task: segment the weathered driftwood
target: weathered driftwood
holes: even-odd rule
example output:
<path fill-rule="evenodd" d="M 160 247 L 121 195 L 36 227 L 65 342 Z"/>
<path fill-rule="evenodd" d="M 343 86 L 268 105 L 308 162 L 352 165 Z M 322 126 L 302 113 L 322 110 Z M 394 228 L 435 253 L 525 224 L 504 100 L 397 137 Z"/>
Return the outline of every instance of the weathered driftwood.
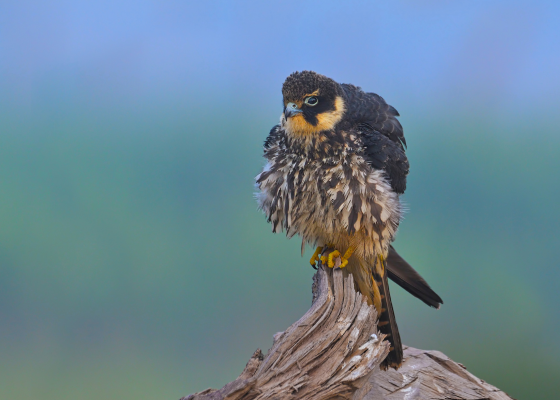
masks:
<path fill-rule="evenodd" d="M 501 391 L 470 374 L 463 366 L 454 362 L 438 351 L 423 351 L 408 347 L 404 352 L 405 359 L 402 367 L 397 371 L 380 371 L 379 365 L 389 352 L 389 344 L 377 330 L 377 314 L 374 306 L 368 306 L 361 294 L 355 291 L 352 276 L 345 278 L 339 268 L 331 269 L 321 266 L 314 277 L 312 306 L 307 313 L 285 331 L 275 335 L 273 345 L 265 358 L 259 348 L 253 355 L 242 373 L 237 379 L 218 390 L 210 389 L 185 397 L 180 400 L 230 400 L 297 399 L 308 400 L 341 399 L 363 400 L 398 399 L 488 399 L 505 400 L 511 398 Z"/>
<path fill-rule="evenodd" d="M 365 400 L 380 400 L 384 399 L 397 400 L 427 399 L 434 400 L 452 399 L 457 400 L 511 400 L 512 398 L 502 391 L 471 374 L 464 366 L 451 360 L 440 351 L 427 351 L 404 346 L 404 361 L 402 367 L 397 370 L 382 371 L 378 369 L 371 374 L 365 387 L 367 392 L 366 396 L 359 398 Z"/>

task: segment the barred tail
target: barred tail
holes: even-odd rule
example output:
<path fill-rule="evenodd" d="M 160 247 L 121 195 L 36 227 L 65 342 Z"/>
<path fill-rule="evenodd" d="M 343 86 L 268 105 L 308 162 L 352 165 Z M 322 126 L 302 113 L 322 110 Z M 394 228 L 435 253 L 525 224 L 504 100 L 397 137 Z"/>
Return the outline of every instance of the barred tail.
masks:
<path fill-rule="evenodd" d="M 378 312 L 379 317 L 378 328 L 381 333 L 386 335 L 391 347 L 388 355 L 381 365 L 381 369 L 386 370 L 390 368 L 398 369 L 401 365 L 403 360 L 403 352 L 401 340 L 392 305 L 388 282 L 388 275 L 385 261 L 378 260 L 376 268 L 373 268 L 372 274 L 374 297 L 374 304 Z"/>

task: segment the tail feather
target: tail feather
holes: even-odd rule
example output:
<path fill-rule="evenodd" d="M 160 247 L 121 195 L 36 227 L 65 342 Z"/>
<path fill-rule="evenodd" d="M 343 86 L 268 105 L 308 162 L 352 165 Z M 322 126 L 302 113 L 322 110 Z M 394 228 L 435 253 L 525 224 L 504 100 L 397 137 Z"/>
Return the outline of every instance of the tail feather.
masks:
<path fill-rule="evenodd" d="M 387 267 L 388 277 L 411 294 L 430 306 L 438 309 L 443 302 L 439 295 L 433 291 L 426 281 L 412 267 L 412 266 L 401 257 L 391 245 L 386 262 L 387 262 Z"/>
<path fill-rule="evenodd" d="M 398 369 L 402 365 L 403 357 L 403 350 L 399 332 L 392 305 L 388 282 L 388 276 L 385 262 L 378 261 L 379 268 L 374 268 L 372 274 L 374 289 L 374 304 L 377 309 L 379 317 L 378 328 L 381 333 L 387 335 L 387 340 L 391 343 L 390 351 L 388 355 L 381 365 L 381 369 L 386 370 L 390 368 Z"/>

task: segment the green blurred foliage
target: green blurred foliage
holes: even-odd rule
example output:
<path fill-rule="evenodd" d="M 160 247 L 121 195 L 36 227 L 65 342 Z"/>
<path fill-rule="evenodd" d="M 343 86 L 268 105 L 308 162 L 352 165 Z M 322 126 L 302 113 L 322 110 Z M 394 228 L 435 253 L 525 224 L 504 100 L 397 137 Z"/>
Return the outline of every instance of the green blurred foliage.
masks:
<path fill-rule="evenodd" d="M 257 346 L 268 350 L 273 334 L 288 327 L 309 308 L 312 270 L 307 263 L 310 251 L 300 259 L 300 241 L 272 234 L 253 198 L 253 178 L 263 165 L 261 144 L 280 110 L 254 113 L 225 104 L 180 106 L 120 111 L 71 106 L 48 109 L 38 115 L 6 108 L 0 116 L 2 143 L 0 147 L 0 340 L 0 398 L 87 399 L 176 398 L 210 386 L 218 387 L 235 378 Z M 404 343 L 417 347 L 440 350 L 481 377 L 517 398 L 550 399 L 559 391 L 560 357 L 557 333 L 560 328 L 557 260 L 560 214 L 557 206 L 560 189 L 558 177 L 560 138 L 554 135 L 556 120 L 529 127 L 529 121 L 510 122 L 482 115 L 475 121 L 467 114 L 436 119 L 413 115 L 403 116 L 412 168 L 405 200 L 409 208 L 395 246 L 425 277 L 446 302 L 440 311 L 431 310 L 393 284 L 395 308 Z"/>

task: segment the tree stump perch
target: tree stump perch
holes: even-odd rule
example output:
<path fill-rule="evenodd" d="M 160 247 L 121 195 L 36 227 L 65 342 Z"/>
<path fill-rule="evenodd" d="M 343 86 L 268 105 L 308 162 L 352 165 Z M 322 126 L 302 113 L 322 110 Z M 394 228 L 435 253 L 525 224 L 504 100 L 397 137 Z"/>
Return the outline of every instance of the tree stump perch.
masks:
<path fill-rule="evenodd" d="M 356 400 L 407 399 L 510 400 L 508 395 L 471 374 L 461 365 L 454 362 L 438 351 L 425 351 L 404 346 L 404 363 L 399 370 L 380 371 L 379 366 L 389 352 L 389 344 L 377 330 L 377 313 L 374 306 L 369 306 L 361 294 L 355 290 L 352 275 L 344 278 L 343 273 L 337 266 L 333 270 L 321 264 L 313 278 L 313 303 L 310 309 L 284 332 L 275 334 L 273 345 L 266 357 L 257 349 L 238 378 L 218 390 L 210 389 L 184 397 L 180 400 L 234 400 L 295 399 L 307 400 L 346 399 Z"/>

